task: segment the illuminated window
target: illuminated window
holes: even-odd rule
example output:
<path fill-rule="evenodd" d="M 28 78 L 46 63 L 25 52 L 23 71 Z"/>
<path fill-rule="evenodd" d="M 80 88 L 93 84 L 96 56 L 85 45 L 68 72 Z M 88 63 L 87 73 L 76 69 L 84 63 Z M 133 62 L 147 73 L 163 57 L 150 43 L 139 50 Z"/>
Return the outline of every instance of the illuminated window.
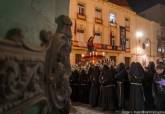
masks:
<path fill-rule="evenodd" d="M 85 16 L 85 5 L 81 4 L 78 4 L 78 14 L 84 16 Z"/>
<path fill-rule="evenodd" d="M 110 23 L 111 23 L 115 24 L 116 22 L 116 17 L 115 13 L 110 13 L 109 18 Z"/>

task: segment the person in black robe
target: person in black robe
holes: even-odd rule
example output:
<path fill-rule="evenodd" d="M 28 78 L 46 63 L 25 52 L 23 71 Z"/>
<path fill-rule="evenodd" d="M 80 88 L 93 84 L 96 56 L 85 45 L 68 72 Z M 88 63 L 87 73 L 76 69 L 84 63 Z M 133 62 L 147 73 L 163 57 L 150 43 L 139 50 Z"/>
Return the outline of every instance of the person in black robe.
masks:
<path fill-rule="evenodd" d="M 89 103 L 92 107 L 96 107 L 98 105 L 99 91 L 100 86 L 99 81 L 100 70 L 98 66 L 95 66 L 93 70 L 92 71 L 90 78 L 91 83 L 90 92 L 89 99 Z"/>
<path fill-rule="evenodd" d="M 153 85 L 154 100 L 157 112 L 158 111 L 165 111 L 165 86 L 159 83 L 159 81 L 164 80 L 165 80 L 165 75 L 164 70 L 165 72 L 165 68 L 164 66 L 160 64 L 160 66 L 159 64 L 156 68 L 156 74 L 154 78 Z"/>
<path fill-rule="evenodd" d="M 102 110 L 106 110 L 115 111 L 116 109 L 116 101 L 115 86 L 114 77 L 114 73 L 113 69 L 111 69 L 106 65 L 103 66 L 102 74 L 100 76 L 101 89 L 100 90 L 100 96 L 99 101 L 100 99 L 100 106 L 104 109 Z"/>
<path fill-rule="evenodd" d="M 129 97 L 129 85 L 128 74 L 125 67 L 124 63 L 120 63 L 117 68 L 117 72 L 115 76 L 115 78 L 117 82 L 117 88 L 118 104 L 118 109 L 120 110 L 129 109 L 127 108 Z"/>
<path fill-rule="evenodd" d="M 130 90 L 129 103 L 130 101 L 129 105 L 130 103 L 129 110 L 132 111 L 143 111 L 144 109 L 144 101 L 145 101 L 143 89 L 142 83 L 144 78 L 144 70 L 141 65 L 142 64 L 138 63 L 132 62 L 134 63 L 131 63 L 129 75 L 130 86 Z"/>
<path fill-rule="evenodd" d="M 88 102 L 89 96 L 88 91 L 89 93 L 89 86 L 88 88 L 89 82 L 88 75 L 87 74 L 85 70 L 86 69 L 83 69 L 80 74 L 80 101 L 83 103 L 87 104 Z"/>
<path fill-rule="evenodd" d="M 70 84 L 72 89 L 71 100 L 75 102 L 79 101 L 80 98 L 78 97 L 80 96 L 79 93 L 79 89 L 80 91 L 79 86 L 79 81 L 80 83 L 79 78 L 79 72 L 76 68 L 73 72 L 72 70 L 72 73 L 70 77 Z"/>
<path fill-rule="evenodd" d="M 149 62 L 149 64 L 145 71 L 144 79 L 143 84 L 145 99 L 145 110 L 150 110 L 148 111 L 154 110 L 154 103 L 152 91 L 152 86 L 153 78 L 155 74 L 156 70 L 155 72 L 155 66 L 154 62 Z"/>

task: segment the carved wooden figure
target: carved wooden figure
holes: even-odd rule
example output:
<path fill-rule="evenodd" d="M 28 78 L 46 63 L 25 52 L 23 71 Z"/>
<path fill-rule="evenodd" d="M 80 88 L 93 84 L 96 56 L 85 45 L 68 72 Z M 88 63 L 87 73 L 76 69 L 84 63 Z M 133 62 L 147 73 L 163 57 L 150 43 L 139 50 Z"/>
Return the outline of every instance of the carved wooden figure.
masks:
<path fill-rule="evenodd" d="M 56 19 L 57 27 L 56 34 L 55 32 L 54 36 L 50 45 L 51 45 L 47 52 L 46 61 L 46 72 L 48 83 L 48 93 L 50 104 L 53 110 L 55 108 L 61 109 L 65 108 L 69 103 L 70 102 L 70 98 L 71 90 L 69 84 L 69 77 L 71 73 L 70 59 L 71 45 L 71 37 L 72 39 L 71 27 L 72 23 L 69 17 L 62 15 Z"/>

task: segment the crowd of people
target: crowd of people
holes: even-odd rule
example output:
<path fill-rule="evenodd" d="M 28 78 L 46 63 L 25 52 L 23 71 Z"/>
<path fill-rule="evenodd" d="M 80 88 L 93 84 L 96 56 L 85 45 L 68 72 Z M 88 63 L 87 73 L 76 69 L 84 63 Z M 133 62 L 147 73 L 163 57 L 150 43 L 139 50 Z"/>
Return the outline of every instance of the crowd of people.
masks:
<path fill-rule="evenodd" d="M 89 104 L 93 107 L 100 107 L 104 110 L 117 111 L 115 110 L 141 111 L 145 110 L 150 111 L 165 111 L 165 66 L 163 62 L 159 62 L 159 63 L 155 65 L 154 62 L 149 62 L 148 67 L 143 67 L 139 62 L 133 62 L 129 65 L 125 65 L 124 63 L 121 63 L 116 66 L 112 61 L 108 59 L 101 60 L 96 64 L 76 65 L 72 67 L 72 74 L 70 77 L 70 82 L 72 89 L 72 93 L 71 98 L 73 102 L 79 102 Z"/>

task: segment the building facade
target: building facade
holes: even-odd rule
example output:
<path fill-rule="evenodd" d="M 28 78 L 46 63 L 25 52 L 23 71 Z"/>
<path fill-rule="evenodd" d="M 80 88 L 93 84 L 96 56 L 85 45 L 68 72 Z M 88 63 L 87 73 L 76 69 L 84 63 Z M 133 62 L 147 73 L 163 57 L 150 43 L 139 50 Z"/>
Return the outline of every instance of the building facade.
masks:
<path fill-rule="evenodd" d="M 160 32 L 160 25 L 154 22 L 148 20 L 138 15 L 127 6 L 117 5 L 113 3 L 109 2 L 105 0 L 70 0 L 70 4 L 69 15 L 72 20 L 73 24 L 72 30 L 73 34 L 73 44 L 71 56 L 71 63 L 74 64 L 79 62 L 82 56 L 86 55 L 87 49 L 87 44 L 88 40 L 91 36 L 95 36 L 94 40 L 94 44 L 98 54 L 101 54 L 106 57 L 114 60 L 117 64 L 121 62 L 128 63 L 132 61 L 147 62 L 151 60 L 155 60 L 158 58 L 157 53 L 157 37 Z"/>

